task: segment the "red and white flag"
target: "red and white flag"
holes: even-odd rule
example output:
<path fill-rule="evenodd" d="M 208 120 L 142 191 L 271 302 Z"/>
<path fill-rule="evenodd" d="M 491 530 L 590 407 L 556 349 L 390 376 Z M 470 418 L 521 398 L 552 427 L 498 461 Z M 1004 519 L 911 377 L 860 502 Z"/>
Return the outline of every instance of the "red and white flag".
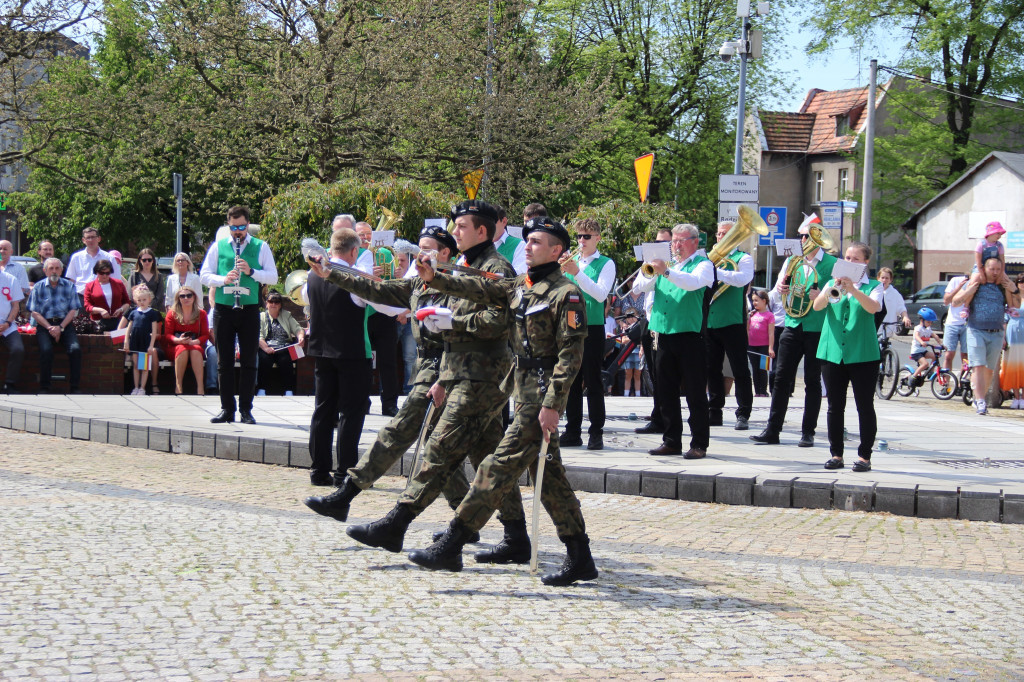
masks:
<path fill-rule="evenodd" d="M 110 338 L 113 346 L 123 345 L 126 337 L 127 332 L 127 328 L 120 328 L 122 329 L 117 329 L 110 332 Z"/>
<path fill-rule="evenodd" d="M 808 234 L 810 225 L 815 224 L 820 226 L 822 222 L 815 212 L 809 215 L 804 215 L 804 219 L 798 229 L 798 234 Z"/>
<path fill-rule="evenodd" d="M 295 344 L 287 347 L 290 356 L 293 360 L 297 360 L 305 356 L 305 354 L 300 344 Z"/>

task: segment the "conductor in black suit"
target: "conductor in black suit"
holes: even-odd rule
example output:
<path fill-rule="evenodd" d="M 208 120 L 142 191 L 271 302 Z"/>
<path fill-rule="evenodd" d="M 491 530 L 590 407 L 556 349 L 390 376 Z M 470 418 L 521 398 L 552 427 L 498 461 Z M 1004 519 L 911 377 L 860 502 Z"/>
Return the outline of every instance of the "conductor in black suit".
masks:
<path fill-rule="evenodd" d="M 315 359 L 315 405 L 310 426 L 311 482 L 322 485 L 331 481 L 332 459 L 332 440 L 335 416 L 339 415 L 335 482 L 340 482 L 358 460 L 358 445 L 365 417 L 365 407 L 372 385 L 371 351 L 366 329 L 367 303 L 360 298 L 324 281 L 311 271 L 306 282 L 310 321 L 307 354 Z M 344 228 L 333 232 L 331 239 L 331 261 L 355 268 L 361 240 L 354 230 Z M 385 315 L 396 315 L 403 310 L 380 305 L 372 307 Z"/>

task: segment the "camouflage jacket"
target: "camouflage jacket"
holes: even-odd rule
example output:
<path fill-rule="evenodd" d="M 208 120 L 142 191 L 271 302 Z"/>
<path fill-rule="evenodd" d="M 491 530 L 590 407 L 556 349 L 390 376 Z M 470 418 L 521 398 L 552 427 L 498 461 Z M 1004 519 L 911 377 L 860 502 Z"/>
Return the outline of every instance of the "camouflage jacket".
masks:
<path fill-rule="evenodd" d="M 563 412 L 570 387 L 582 363 L 584 341 L 588 333 L 583 295 L 575 283 L 564 277 L 559 269 L 538 282 L 530 282 L 527 274 L 508 280 L 492 281 L 474 277 L 451 277 L 438 273 L 431 285 L 438 290 L 481 303 L 504 306 L 513 318 L 512 345 L 516 356 L 514 400 L 518 403 L 537 404 Z"/>
<path fill-rule="evenodd" d="M 368 301 L 385 305 L 407 307 L 414 312 L 423 307 L 449 307 L 453 312 L 453 328 L 434 335 L 420 325 L 415 328 L 418 348 L 423 349 L 422 339 L 429 343 L 438 345 L 443 351 L 437 378 L 442 381 L 469 380 L 499 382 L 507 375 L 511 361 L 508 343 L 509 312 L 505 307 L 475 303 L 461 299 L 439 297 L 436 303 L 434 297 L 440 293 L 417 277 L 377 282 L 368 279 L 332 271 L 328 280 Z M 469 266 L 502 274 L 507 278 L 515 277 L 515 273 L 508 261 L 498 254 L 492 245 L 484 250 Z M 415 384 L 424 382 L 421 376 L 426 363 L 418 362 Z M 470 276 L 465 279 L 483 279 Z"/>

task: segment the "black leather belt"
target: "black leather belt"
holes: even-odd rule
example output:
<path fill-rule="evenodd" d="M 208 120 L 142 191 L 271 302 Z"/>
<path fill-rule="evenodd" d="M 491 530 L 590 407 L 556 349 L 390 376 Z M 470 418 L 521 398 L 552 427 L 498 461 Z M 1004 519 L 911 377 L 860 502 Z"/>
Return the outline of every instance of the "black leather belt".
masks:
<path fill-rule="evenodd" d="M 552 371 L 557 363 L 557 358 L 551 357 L 544 357 L 536 358 L 517 355 L 513 355 L 513 364 L 516 368 L 523 369 L 543 369 L 547 371 Z"/>
<path fill-rule="evenodd" d="M 507 348 L 508 344 L 507 340 L 501 340 L 462 342 L 444 342 L 444 352 L 500 352 Z"/>
<path fill-rule="evenodd" d="M 419 358 L 427 360 L 438 360 L 442 357 L 442 353 L 443 353 L 441 349 L 421 349 L 419 352 Z"/>

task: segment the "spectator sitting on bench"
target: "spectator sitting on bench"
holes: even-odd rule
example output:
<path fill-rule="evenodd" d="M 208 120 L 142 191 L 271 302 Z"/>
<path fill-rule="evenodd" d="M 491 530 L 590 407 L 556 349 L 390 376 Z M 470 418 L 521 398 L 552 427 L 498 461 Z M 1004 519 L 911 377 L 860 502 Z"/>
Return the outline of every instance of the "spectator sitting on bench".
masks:
<path fill-rule="evenodd" d="M 36 339 L 39 345 L 39 393 L 50 393 L 54 344 L 59 341 L 64 347 L 69 357 L 69 387 L 72 394 L 78 393 L 81 374 L 81 350 L 72 322 L 77 315 L 81 303 L 73 281 L 62 278 L 63 264 L 56 258 L 48 258 L 43 265 L 48 279 L 33 287 L 29 299 L 28 308 L 37 325 Z"/>
<path fill-rule="evenodd" d="M 304 340 L 304 332 L 291 314 L 283 309 L 283 297 L 278 292 L 271 292 L 266 299 L 266 310 L 260 314 L 260 333 L 258 353 L 258 396 L 265 396 L 269 383 L 270 370 L 276 365 L 279 369 L 284 396 L 292 396 L 295 386 L 295 374 L 294 363 L 286 346 L 302 344 Z"/>
<path fill-rule="evenodd" d="M 16 277 L 6 272 L 0 272 L 0 343 L 8 348 L 9 355 L 4 388 L 4 393 L 16 393 L 16 385 L 19 378 L 24 355 L 24 349 L 18 329 L 17 319 L 22 301 L 24 297 L 21 287 Z"/>
<path fill-rule="evenodd" d="M 110 260 L 100 259 L 95 264 L 93 270 L 95 278 L 86 284 L 83 291 L 83 299 L 84 307 L 91 319 L 99 323 L 101 330 L 105 332 L 117 329 L 123 315 L 127 313 L 131 307 L 127 290 L 124 283 L 119 274 L 114 275 L 114 266 Z"/>
<path fill-rule="evenodd" d="M 173 361 L 175 372 L 175 395 L 181 395 L 183 391 L 182 384 L 186 368 L 191 364 L 196 381 L 198 395 L 204 395 L 203 371 L 204 367 L 204 348 L 209 337 L 208 321 L 199 302 L 199 294 L 186 284 L 175 292 L 173 306 L 166 316 L 163 337 L 166 357 Z"/>
<path fill-rule="evenodd" d="M 205 370 L 205 388 L 207 393 L 214 394 L 219 393 L 218 382 L 218 357 L 215 343 L 214 324 L 215 307 L 214 303 L 215 289 L 211 288 L 208 294 L 207 318 L 209 331 L 209 339 L 206 345 L 205 350 L 206 369 Z"/>

